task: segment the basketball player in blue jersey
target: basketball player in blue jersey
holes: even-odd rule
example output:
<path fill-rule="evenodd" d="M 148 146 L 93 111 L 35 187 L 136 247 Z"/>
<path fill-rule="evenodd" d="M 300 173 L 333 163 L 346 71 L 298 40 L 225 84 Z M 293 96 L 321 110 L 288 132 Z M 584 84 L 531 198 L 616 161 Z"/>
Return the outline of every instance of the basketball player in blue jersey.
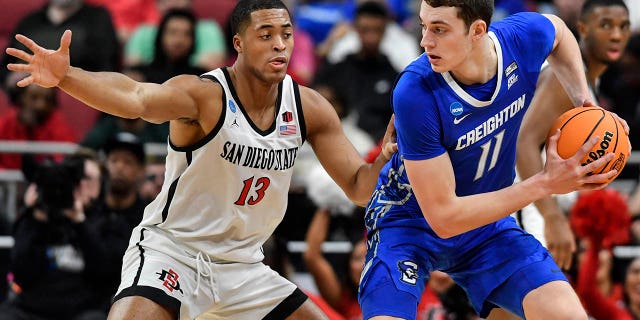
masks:
<path fill-rule="evenodd" d="M 586 0 L 582 6 L 577 24 L 579 43 L 585 67 L 586 75 L 593 101 L 597 101 L 597 95 L 599 78 L 610 65 L 621 58 L 630 36 L 630 22 L 628 8 L 623 0 Z M 527 178 L 542 170 L 543 162 L 540 149 L 555 119 L 573 106 L 570 98 L 562 88 L 560 82 L 554 74 L 552 68 L 546 67 L 541 70 L 535 95 L 523 120 L 517 146 L 517 166 L 520 177 Z M 524 221 L 543 221 L 542 225 L 529 224 L 524 223 L 522 228 L 542 238 L 557 264 L 566 271 L 571 266 L 573 254 L 576 248 L 574 237 L 566 217 L 555 197 L 546 197 L 537 201 L 522 212 Z"/>
<path fill-rule="evenodd" d="M 109 314 L 109 319 L 225 319 L 244 320 L 267 319 L 326 319 L 319 309 L 293 284 L 263 264 L 262 246 L 282 219 L 287 203 L 287 195 L 298 150 L 306 139 L 311 145 L 321 164 L 352 201 L 364 205 L 373 191 L 380 169 L 394 151 L 394 144 L 389 143 L 374 164 L 368 165 L 345 137 L 335 110 L 319 93 L 298 85 L 286 73 L 293 45 L 293 27 L 288 10 L 280 0 L 240 0 L 234 9 L 230 18 L 237 58 L 233 66 L 214 70 L 200 76 L 177 76 L 162 84 L 139 83 L 119 73 L 87 72 L 69 65 L 70 30 L 63 33 L 59 50 L 46 50 L 22 35 L 15 37 L 32 52 L 8 48 L 7 53 L 24 60 L 27 64 L 9 64 L 9 70 L 29 72 L 29 76 L 18 83 L 21 87 L 34 83 L 46 87 L 56 86 L 96 109 L 125 118 L 141 118 L 156 123 L 171 121 L 167 152 L 165 182 L 159 195 L 145 210 L 142 222 L 132 233 L 129 249 L 124 253 L 121 282 Z"/>
<path fill-rule="evenodd" d="M 422 26 L 421 46 L 427 51 L 409 65 L 400 75 L 393 92 L 393 105 L 399 150 L 384 167 L 366 211 L 368 253 L 360 284 L 359 299 L 365 319 L 415 319 L 417 304 L 431 271 L 440 270 L 450 275 L 467 293 L 472 304 L 481 316 L 493 319 L 511 314 L 528 319 L 588 319 L 578 297 L 553 259 L 535 238 L 521 229 L 510 214 L 531 202 L 550 195 L 606 187 L 602 182 L 616 171 L 590 176 L 589 172 L 614 158 L 609 154 L 589 165 L 581 166 L 580 160 L 598 139 L 591 139 L 569 159 L 559 158 L 556 148 L 559 132 L 550 140 L 545 168 L 528 179 L 514 185 L 516 142 L 522 118 L 533 96 L 540 67 L 547 58 L 575 106 L 592 105 L 577 42 L 559 17 L 528 13 L 519 13 L 489 26 L 493 10 L 493 0 L 422 0 L 419 16 Z"/>

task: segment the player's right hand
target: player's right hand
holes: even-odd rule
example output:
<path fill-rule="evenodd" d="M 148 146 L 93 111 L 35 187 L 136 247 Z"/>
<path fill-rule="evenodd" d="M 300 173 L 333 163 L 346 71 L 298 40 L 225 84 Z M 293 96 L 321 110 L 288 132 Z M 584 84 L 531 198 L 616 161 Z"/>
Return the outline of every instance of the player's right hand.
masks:
<path fill-rule="evenodd" d="M 582 158 L 599 142 L 599 137 L 593 136 L 578 149 L 574 155 L 566 159 L 561 158 L 557 151 L 557 143 L 560 136 L 560 129 L 555 134 L 549 138 L 546 150 L 546 161 L 542 173 L 546 178 L 546 187 L 551 191 L 550 194 L 564 194 L 573 191 L 593 190 L 605 188 L 609 182 L 604 183 L 601 181 L 607 181 L 618 172 L 614 169 L 607 172 L 596 174 L 590 174 L 595 170 L 608 162 L 613 160 L 614 154 L 608 153 L 596 160 L 583 166 L 581 163 Z"/>
<path fill-rule="evenodd" d="M 27 86 L 33 83 L 45 87 L 53 87 L 58 85 L 65 77 L 70 66 L 69 48 L 72 34 L 70 30 L 66 30 L 62 36 L 58 50 L 52 50 L 43 48 L 30 39 L 20 34 L 16 35 L 16 40 L 26 46 L 32 53 L 30 54 L 22 50 L 14 48 L 7 48 L 6 53 L 19 59 L 23 60 L 27 64 L 17 63 L 8 64 L 7 68 L 12 71 L 26 72 L 30 75 L 20 81 L 16 84 L 21 87 Z"/>

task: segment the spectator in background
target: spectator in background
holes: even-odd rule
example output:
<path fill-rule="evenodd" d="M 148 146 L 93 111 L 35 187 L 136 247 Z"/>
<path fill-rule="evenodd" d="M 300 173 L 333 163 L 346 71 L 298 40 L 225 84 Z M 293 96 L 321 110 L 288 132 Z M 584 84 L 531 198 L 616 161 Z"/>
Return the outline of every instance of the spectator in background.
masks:
<path fill-rule="evenodd" d="M 307 250 L 304 252 L 303 256 L 307 269 L 313 277 L 315 284 L 319 291 L 322 298 L 333 308 L 346 318 L 346 320 L 357 320 L 362 319 L 362 313 L 358 304 L 357 296 L 358 290 L 358 284 L 364 263 L 366 251 L 366 246 L 361 236 L 358 241 L 353 242 L 353 248 L 350 253 L 344 269 L 336 271 L 330 263 L 324 256 L 322 252 L 322 244 L 326 239 L 330 231 L 331 213 L 329 210 L 320 208 L 315 214 L 307 230 L 306 238 Z"/>
<path fill-rule="evenodd" d="M 202 19 L 197 21 L 195 32 L 195 52 L 190 62 L 194 66 L 209 70 L 222 66 L 226 63 L 226 47 L 224 34 L 216 21 L 206 19 Z M 129 66 L 133 66 L 146 64 L 152 62 L 155 51 L 155 42 L 157 31 L 157 26 L 152 24 L 143 24 L 138 27 L 131 36 L 125 47 L 124 65 Z M 171 9 L 183 9 L 190 10 L 192 7 L 190 0 L 156 0 L 157 9 L 162 17 Z"/>
<path fill-rule="evenodd" d="M 13 85 L 8 91 L 11 104 L 13 108 L 0 117 L 0 140 L 29 141 L 45 141 L 76 142 L 76 136 L 59 110 L 56 96 L 57 88 L 45 88 L 33 85 L 25 87 L 19 87 L 15 85 L 18 79 L 22 78 L 25 74 L 16 73 L 11 76 Z M 20 169 L 22 165 L 22 155 L 3 153 L 0 156 L 0 168 L 13 169 Z M 58 161 L 62 159 L 62 155 L 51 155 Z M 38 157 L 39 162 L 44 157 Z"/>
<path fill-rule="evenodd" d="M 158 14 L 155 9 L 155 0 L 87 0 L 87 3 L 103 6 L 108 9 L 111 15 L 120 43 L 125 44 L 137 26 L 143 23 L 152 23 L 158 20 Z"/>
<path fill-rule="evenodd" d="M 390 18 L 387 7 L 379 1 L 373 0 L 367 0 L 359 3 L 355 10 L 355 16 L 352 23 L 341 21 L 333 26 L 332 30 L 324 40 L 317 45 L 317 55 L 322 58 L 326 58 L 331 63 L 336 63 L 343 60 L 347 55 L 359 52 L 365 44 L 363 44 L 362 32 L 365 31 L 371 36 L 371 31 L 363 30 L 358 30 L 358 7 L 367 2 L 374 2 L 385 11 L 386 18 L 386 25 L 382 34 L 382 39 L 379 40 L 379 51 L 388 57 L 389 61 L 397 72 L 401 71 L 421 53 L 420 49 L 416 41 L 416 37 Z"/>
<path fill-rule="evenodd" d="M 71 48 L 71 60 L 76 66 L 89 71 L 118 71 L 120 60 L 120 48 L 115 30 L 109 12 L 104 8 L 83 3 L 83 0 L 67 0 L 63 1 L 51 0 L 46 6 L 27 15 L 19 21 L 10 38 L 9 47 L 26 49 L 26 47 L 19 43 L 14 36 L 21 33 L 37 42 L 52 48 L 59 48 L 59 40 L 63 32 L 68 29 L 73 30 L 75 41 Z M 6 68 L 0 68 L 0 83 L 7 87 L 14 85 L 6 82 L 9 73 Z M 2 58 L 1 65 L 18 62 L 19 60 L 5 53 Z"/>
<path fill-rule="evenodd" d="M 632 145 L 636 146 L 640 145 L 640 41 L 640 34 L 634 34 L 629 40 L 627 48 L 618 62 L 614 64 L 602 76 L 601 86 L 603 95 L 606 96 L 613 110 L 626 120 L 631 128 L 630 133 L 630 138 Z"/>
<path fill-rule="evenodd" d="M 195 48 L 195 30 L 197 22 L 196 18 L 190 10 L 180 9 L 169 9 L 165 14 L 160 22 L 154 43 L 154 53 L 152 61 L 148 64 L 138 66 L 133 68 L 141 73 L 143 81 L 157 83 L 162 83 L 177 75 L 186 74 L 200 75 L 208 71 L 202 68 L 191 65 L 189 61 L 194 56 Z"/>
<path fill-rule="evenodd" d="M 69 158 L 61 163 L 50 162 L 41 166 L 35 175 L 24 172 L 27 177 L 32 177 L 37 189 L 31 192 L 32 200 L 24 199 L 29 204 L 14 224 L 13 235 L 15 243 L 11 251 L 11 262 L 10 269 L 14 277 L 13 289 L 15 296 L 0 306 L 0 319 L 5 320 L 55 319 L 98 320 L 106 319 L 106 314 L 95 288 L 98 282 L 105 274 L 103 244 L 93 226 L 87 219 L 86 210 L 99 191 L 94 182 L 100 180 L 100 171 L 97 161 L 78 156 Z"/>
<path fill-rule="evenodd" d="M 357 119 L 356 123 L 359 128 L 369 133 L 374 141 L 381 139 L 384 134 L 388 120 L 392 112 L 390 105 L 390 95 L 393 84 L 398 73 L 385 54 L 381 52 L 381 42 L 389 21 L 388 12 L 382 4 L 372 1 L 359 4 L 354 22 L 354 28 L 357 32 L 361 46 L 357 52 L 348 55 L 341 61 L 334 64 L 327 62 L 320 66 L 314 81 L 317 91 L 330 90 L 344 102 L 344 106 L 348 113 Z"/>
<path fill-rule="evenodd" d="M 585 0 L 553 0 L 556 9 L 556 13 L 565 23 L 574 34 L 577 38 L 577 23 L 581 8 Z"/>
<path fill-rule="evenodd" d="M 105 274 L 100 280 L 100 284 L 95 288 L 102 298 L 103 306 L 107 311 L 111 303 L 110 299 L 115 293 L 120 282 L 120 275 L 122 263 L 122 257 L 128 244 L 132 230 L 141 221 L 144 209 L 149 202 L 142 198 L 138 192 L 145 175 L 145 161 L 146 157 L 142 143 L 137 137 L 129 133 L 119 133 L 105 145 L 104 150 L 106 157 L 105 164 L 107 175 L 103 196 L 96 205 L 89 219 L 94 226 L 103 246 L 102 250 L 104 254 L 102 262 L 105 270 Z"/>
<path fill-rule="evenodd" d="M 161 190 L 162 186 L 164 182 L 164 175 L 166 167 L 164 157 L 152 157 L 151 161 L 147 161 L 145 168 L 145 178 L 141 185 L 139 189 L 140 196 L 144 199 L 144 201 L 150 202 L 158 195 Z"/>
<path fill-rule="evenodd" d="M 620 59 L 630 35 L 630 22 L 627 8 L 622 0 L 587 0 L 583 5 L 577 27 L 579 35 L 579 44 L 585 67 L 586 76 L 592 101 L 598 101 L 598 88 L 599 78 L 609 65 Z M 572 102 L 551 67 L 543 67 L 540 73 L 536 90 L 529 109 L 524 117 L 517 144 L 517 169 L 522 179 L 529 178 L 544 167 L 540 148 L 545 142 L 554 120 L 563 113 L 573 108 Z M 525 224 L 524 229 L 538 238 L 548 249 L 558 266 L 566 270 L 570 268 L 576 245 L 565 215 L 557 200 L 557 196 L 543 198 L 535 202 L 535 209 L 530 205 L 523 210 L 524 215 L 531 215 L 530 219 L 544 220 L 541 225 L 531 227 Z"/>
<path fill-rule="evenodd" d="M 579 256 L 579 263 L 576 290 L 589 315 L 596 319 L 634 320 L 640 318 L 640 292 L 636 289 L 640 283 L 640 259 L 634 259 L 626 270 L 626 275 L 623 281 L 623 288 L 619 288 L 614 282 L 611 271 L 613 267 L 612 250 L 614 246 L 627 244 L 629 240 L 630 228 L 630 213 L 624 196 L 614 189 L 607 189 L 582 193 L 571 210 L 570 217 L 571 226 L 586 251 Z"/>
<path fill-rule="evenodd" d="M 295 26 L 294 25 L 295 41 L 295 45 L 293 49 L 288 70 L 288 72 L 295 81 L 302 85 L 307 86 L 311 85 L 317 68 L 317 58 L 315 52 L 315 46 L 311 37 L 306 31 Z"/>

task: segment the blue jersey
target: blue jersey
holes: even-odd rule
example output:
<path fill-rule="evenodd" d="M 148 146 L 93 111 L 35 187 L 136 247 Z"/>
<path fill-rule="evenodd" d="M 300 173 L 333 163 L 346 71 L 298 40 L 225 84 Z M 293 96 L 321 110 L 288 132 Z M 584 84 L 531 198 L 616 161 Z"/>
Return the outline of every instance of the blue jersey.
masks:
<path fill-rule="evenodd" d="M 555 28 L 547 18 L 539 14 L 527 12 L 516 14 L 492 24 L 488 35 L 494 43 L 498 60 L 498 69 L 495 78 L 485 84 L 466 86 L 458 84 L 450 73 L 437 73 L 433 71 L 427 57 L 423 54 L 408 66 L 399 77 L 393 92 L 393 105 L 399 150 L 381 171 L 376 189 L 371 199 L 365 219 L 370 237 L 379 229 L 393 227 L 404 227 L 423 230 L 437 238 L 424 218 L 410 185 L 404 168 L 403 159 L 422 160 L 433 158 L 447 152 L 451 160 L 456 182 L 456 195 L 461 196 L 489 192 L 510 186 L 514 181 L 516 142 L 521 122 L 534 94 L 541 65 L 551 51 L 555 37 Z M 464 243 L 469 249 L 492 236 L 494 230 L 511 226 L 512 221 L 508 217 L 499 221 L 446 240 L 452 243 Z M 403 238 L 402 232 L 398 232 L 398 237 Z"/>

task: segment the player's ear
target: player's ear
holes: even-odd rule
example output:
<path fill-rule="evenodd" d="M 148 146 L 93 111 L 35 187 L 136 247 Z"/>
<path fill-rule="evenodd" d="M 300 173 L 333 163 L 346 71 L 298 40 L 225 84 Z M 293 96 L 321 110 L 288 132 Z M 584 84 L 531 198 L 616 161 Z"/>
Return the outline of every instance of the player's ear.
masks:
<path fill-rule="evenodd" d="M 478 19 L 472 23 L 470 27 L 470 31 L 471 35 L 474 39 L 478 39 L 482 37 L 487 31 L 487 26 L 485 22 L 481 19 Z"/>
<path fill-rule="evenodd" d="M 234 49 L 239 53 L 242 53 L 243 51 L 243 44 L 242 40 L 238 34 L 237 34 L 233 36 L 233 40 L 232 41 Z"/>

